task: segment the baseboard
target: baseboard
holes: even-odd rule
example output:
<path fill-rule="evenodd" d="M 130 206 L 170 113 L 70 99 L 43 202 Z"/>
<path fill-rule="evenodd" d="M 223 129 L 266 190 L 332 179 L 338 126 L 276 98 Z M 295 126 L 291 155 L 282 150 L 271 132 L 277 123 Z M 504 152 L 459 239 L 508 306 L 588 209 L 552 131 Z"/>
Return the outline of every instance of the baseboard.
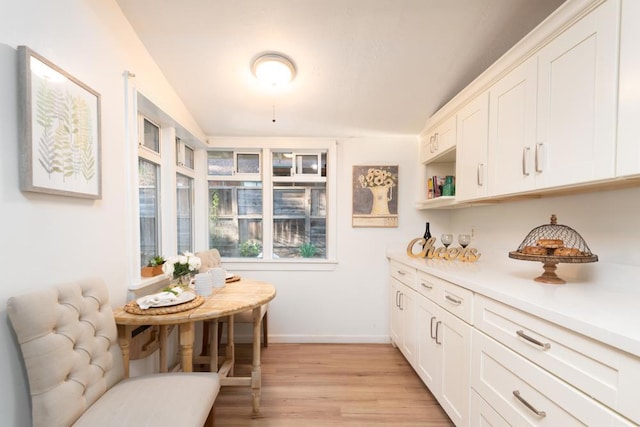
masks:
<path fill-rule="evenodd" d="M 279 335 L 269 334 L 269 343 L 324 343 L 347 344 L 391 344 L 390 336 L 385 335 L 299 335 Z M 235 343 L 249 343 L 253 341 L 251 335 L 239 334 L 235 334 Z"/>

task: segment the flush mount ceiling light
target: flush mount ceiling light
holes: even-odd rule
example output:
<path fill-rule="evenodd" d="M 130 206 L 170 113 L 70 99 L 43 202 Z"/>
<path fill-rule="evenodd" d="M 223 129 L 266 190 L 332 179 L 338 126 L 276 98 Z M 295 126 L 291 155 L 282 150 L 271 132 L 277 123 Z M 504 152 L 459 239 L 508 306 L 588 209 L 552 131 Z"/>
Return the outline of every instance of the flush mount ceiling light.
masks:
<path fill-rule="evenodd" d="M 269 52 L 258 56 L 253 60 L 251 65 L 252 71 L 256 78 L 263 84 L 272 87 L 281 87 L 287 84 L 295 78 L 296 70 L 294 63 L 289 57 L 281 53 Z"/>

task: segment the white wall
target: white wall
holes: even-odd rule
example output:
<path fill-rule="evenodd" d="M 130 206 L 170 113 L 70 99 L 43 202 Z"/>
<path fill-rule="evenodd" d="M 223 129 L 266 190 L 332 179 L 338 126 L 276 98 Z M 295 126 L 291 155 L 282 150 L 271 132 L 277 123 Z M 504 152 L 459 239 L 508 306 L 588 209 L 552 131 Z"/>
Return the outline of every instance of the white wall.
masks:
<path fill-rule="evenodd" d="M 2 0 L 0 20 L 0 129 L 2 136 L 2 154 L 0 158 L 0 250 L 3 275 L 0 285 L 0 375 L 0 402 L 1 424 L 8 426 L 30 426 L 30 409 L 26 376 L 6 315 L 6 300 L 12 295 L 88 276 L 99 276 L 107 282 L 114 306 L 125 303 L 126 290 L 132 275 L 128 267 L 132 255 L 130 234 L 131 222 L 126 168 L 129 149 L 125 140 L 124 83 L 122 75 L 125 69 L 135 73 L 137 87 L 196 136 L 202 133 L 135 35 L 114 0 L 58 0 L 54 1 L 26 0 L 16 1 Z M 20 192 L 18 183 L 17 62 L 16 49 L 17 45 L 26 45 L 102 94 L 102 159 L 103 197 L 98 201 Z"/>

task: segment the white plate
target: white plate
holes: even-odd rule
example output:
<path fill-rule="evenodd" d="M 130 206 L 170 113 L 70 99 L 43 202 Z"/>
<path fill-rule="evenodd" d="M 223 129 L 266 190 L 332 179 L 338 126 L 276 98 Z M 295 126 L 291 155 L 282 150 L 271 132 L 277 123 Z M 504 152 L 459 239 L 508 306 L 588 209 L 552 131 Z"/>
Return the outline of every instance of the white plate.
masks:
<path fill-rule="evenodd" d="M 194 292 L 190 291 L 184 291 L 178 295 L 176 300 L 172 301 L 161 302 L 150 306 L 150 307 L 154 308 L 172 306 L 188 302 L 194 300 L 196 296 Z"/>

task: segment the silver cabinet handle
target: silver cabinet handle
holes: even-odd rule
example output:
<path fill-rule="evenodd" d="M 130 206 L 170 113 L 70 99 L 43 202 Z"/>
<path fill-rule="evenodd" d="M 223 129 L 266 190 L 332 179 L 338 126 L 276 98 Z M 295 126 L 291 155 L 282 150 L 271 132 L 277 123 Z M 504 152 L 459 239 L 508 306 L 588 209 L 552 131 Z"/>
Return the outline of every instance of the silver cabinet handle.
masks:
<path fill-rule="evenodd" d="M 395 300 L 396 299 L 395 303 L 398 308 L 400 307 L 399 302 L 399 296 L 400 292 L 398 289 L 396 292 L 396 296 Z"/>
<path fill-rule="evenodd" d="M 542 164 L 541 157 L 541 151 L 543 144 L 544 143 L 537 143 L 536 145 L 535 158 L 535 171 L 539 173 L 543 172 L 541 164 Z"/>
<path fill-rule="evenodd" d="M 538 410 L 521 396 L 521 394 L 519 390 L 515 390 L 514 389 L 513 394 L 522 404 L 539 417 L 543 418 L 547 415 L 545 411 L 540 411 Z"/>
<path fill-rule="evenodd" d="M 401 270 L 397 270 L 397 273 L 402 276 L 406 275 L 406 272 L 405 272 Z"/>
<path fill-rule="evenodd" d="M 432 339 L 436 339 L 436 335 L 434 335 L 433 330 L 433 325 L 434 321 L 436 318 L 436 316 L 432 316 L 430 322 L 430 336 Z"/>
<path fill-rule="evenodd" d="M 449 295 L 447 295 L 446 294 L 445 299 L 452 303 L 456 305 L 460 305 L 462 302 L 463 301 L 454 298 Z"/>
<path fill-rule="evenodd" d="M 518 336 L 535 345 L 541 347 L 541 349 L 546 351 L 546 350 L 550 349 L 551 345 L 548 343 L 543 343 L 535 338 L 528 336 L 523 330 L 519 330 L 515 332 Z"/>
<path fill-rule="evenodd" d="M 435 340 L 437 344 L 442 344 L 441 341 L 438 340 L 439 334 L 438 336 L 439 328 L 439 327 L 442 322 L 440 321 L 439 320 L 436 324 L 435 335 Z"/>
<path fill-rule="evenodd" d="M 483 180 L 483 175 L 484 163 L 479 163 L 477 166 L 477 184 L 478 186 L 482 186 L 484 185 Z"/>
<path fill-rule="evenodd" d="M 402 312 L 404 310 L 403 305 L 403 298 L 404 294 L 402 293 L 400 293 L 399 298 L 400 306 L 399 304 L 399 308 Z"/>
<path fill-rule="evenodd" d="M 434 153 L 434 143 L 435 135 L 433 135 L 430 137 L 429 148 L 430 153 Z"/>
<path fill-rule="evenodd" d="M 437 131 L 434 136 L 434 151 L 438 151 L 439 147 L 439 134 Z"/>
<path fill-rule="evenodd" d="M 528 176 L 531 174 L 528 170 L 528 155 L 530 151 L 530 147 L 526 146 L 527 147 L 523 147 L 522 158 L 522 173 L 524 176 Z"/>
<path fill-rule="evenodd" d="M 433 285 L 428 284 L 425 282 L 420 282 L 421 286 L 422 286 L 430 290 L 434 289 L 433 288 Z"/>

